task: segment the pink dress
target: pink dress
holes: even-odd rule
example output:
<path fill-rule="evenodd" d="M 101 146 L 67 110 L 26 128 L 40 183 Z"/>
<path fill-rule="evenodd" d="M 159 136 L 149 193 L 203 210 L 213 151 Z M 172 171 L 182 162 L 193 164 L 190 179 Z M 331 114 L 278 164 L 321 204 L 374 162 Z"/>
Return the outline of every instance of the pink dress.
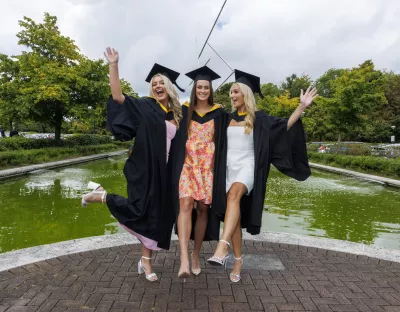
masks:
<path fill-rule="evenodd" d="M 213 176 L 214 158 L 215 147 L 214 140 L 214 120 L 201 124 L 192 120 L 190 127 L 189 136 L 186 143 L 186 155 L 179 182 L 179 198 L 190 197 L 197 201 L 200 201 L 208 205 L 212 203 Z"/>
<path fill-rule="evenodd" d="M 145 247 L 151 250 L 160 250 L 162 249 L 157 246 L 157 241 L 150 239 L 139 234 L 127 227 L 121 224 L 120 224 L 124 229 L 130 233 L 138 238 Z M 166 148 L 167 146 L 166 153 L 166 160 L 168 163 L 169 152 L 171 144 L 171 140 L 173 139 L 175 135 L 177 130 L 175 125 L 168 121 L 164 121 L 166 122 Z"/>

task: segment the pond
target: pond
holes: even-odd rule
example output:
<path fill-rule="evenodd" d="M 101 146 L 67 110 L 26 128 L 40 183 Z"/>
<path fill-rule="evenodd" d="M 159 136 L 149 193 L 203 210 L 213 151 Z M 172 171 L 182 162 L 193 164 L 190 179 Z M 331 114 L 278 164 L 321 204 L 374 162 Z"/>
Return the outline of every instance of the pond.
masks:
<path fill-rule="evenodd" d="M 306 182 L 298 182 L 282 175 L 276 170 L 271 170 L 265 204 L 267 208 L 263 217 L 263 231 L 284 232 L 339 239 L 391 248 L 400 249 L 400 190 L 388 188 L 380 185 L 351 178 L 314 170 L 312 175 Z M 126 157 L 113 157 L 76 166 L 34 172 L 26 176 L 0 182 L 0 198 L 2 205 L 0 212 L 0 252 L 4 252 L 39 245 L 79 238 L 123 232 L 106 207 L 100 204 L 90 205 L 86 208 L 80 207 L 80 198 L 89 180 L 100 183 L 110 192 L 126 195 L 126 182 L 122 172 Z"/>

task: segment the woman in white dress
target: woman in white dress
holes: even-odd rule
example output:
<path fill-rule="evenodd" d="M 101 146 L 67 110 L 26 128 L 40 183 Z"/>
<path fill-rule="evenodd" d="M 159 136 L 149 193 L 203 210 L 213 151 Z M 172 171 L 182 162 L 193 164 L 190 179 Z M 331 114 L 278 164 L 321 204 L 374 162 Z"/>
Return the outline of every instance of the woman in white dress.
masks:
<path fill-rule="evenodd" d="M 242 239 L 241 228 L 246 228 L 249 233 L 253 235 L 260 233 L 267 179 L 271 163 L 283 173 L 301 181 L 307 179 L 310 174 L 302 125 L 299 119 L 304 110 L 310 105 L 317 95 L 317 90 L 308 88 L 306 92 L 301 91 L 300 104 L 293 114 L 287 119 L 268 116 L 265 112 L 257 111 L 254 91 L 262 96 L 260 88 L 260 78 L 235 69 L 235 82 L 229 91 L 233 109 L 232 117 L 227 132 L 228 143 L 226 179 L 227 203 L 226 207 L 215 207 L 215 212 L 220 219 L 224 221 L 223 234 L 213 256 L 206 261 L 213 265 L 225 265 L 229 255 L 229 248 L 231 239 L 234 256 L 234 263 L 233 270 L 229 276 L 232 282 L 241 281 L 240 273 L 243 262 L 241 253 Z"/>

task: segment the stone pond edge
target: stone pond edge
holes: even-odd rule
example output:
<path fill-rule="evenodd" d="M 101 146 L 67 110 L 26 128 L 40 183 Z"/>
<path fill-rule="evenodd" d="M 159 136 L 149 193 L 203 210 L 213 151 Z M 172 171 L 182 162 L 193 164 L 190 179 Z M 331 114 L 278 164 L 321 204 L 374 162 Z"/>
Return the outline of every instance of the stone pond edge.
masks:
<path fill-rule="evenodd" d="M 244 232 L 243 239 L 249 241 L 282 245 L 286 248 L 289 247 L 306 251 L 314 252 L 327 250 L 335 253 L 339 256 L 353 258 L 355 257 L 370 261 L 379 262 L 384 262 L 387 264 L 396 263 L 400 263 L 400 250 L 391 249 L 369 245 L 333 239 L 306 236 L 297 234 L 270 232 L 263 232 L 258 235 L 252 236 Z M 27 248 L 0 254 L 0 272 L 29 264 L 71 254 L 89 251 L 98 249 L 116 247 L 131 244 L 136 244 L 140 242 L 137 239 L 128 233 L 117 234 L 98 236 L 72 240 L 50 244 Z M 171 238 L 177 240 L 176 235 Z"/>

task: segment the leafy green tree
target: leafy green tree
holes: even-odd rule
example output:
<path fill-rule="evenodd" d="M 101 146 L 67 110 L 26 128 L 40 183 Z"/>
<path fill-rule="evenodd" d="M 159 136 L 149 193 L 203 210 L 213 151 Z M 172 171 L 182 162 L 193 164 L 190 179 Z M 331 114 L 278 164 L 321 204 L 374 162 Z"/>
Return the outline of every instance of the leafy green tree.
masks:
<path fill-rule="evenodd" d="M 385 92 L 385 96 L 387 100 L 387 105 L 381 110 L 381 114 L 382 118 L 386 121 L 385 125 L 385 129 L 388 129 L 389 126 L 391 130 L 390 135 L 396 134 L 397 142 L 400 142 L 400 75 L 390 72 L 386 73 L 387 81 Z M 392 130 L 391 126 L 395 126 L 395 131 Z"/>
<path fill-rule="evenodd" d="M 233 82 L 229 82 L 231 83 L 226 83 L 220 87 L 217 91 L 214 92 L 214 102 L 220 104 L 229 112 L 232 110 L 230 96 L 229 94 L 231 86 L 232 86 Z"/>
<path fill-rule="evenodd" d="M 302 118 L 303 123 L 309 140 L 315 140 L 319 141 L 330 140 L 334 137 L 334 131 L 335 127 L 327 117 L 332 101 L 331 99 L 320 96 L 315 99 L 313 104 L 306 110 Z"/>
<path fill-rule="evenodd" d="M 80 53 L 79 49 L 71 38 L 62 35 L 58 29 L 56 17 L 45 12 L 43 23 L 37 23 L 30 18 L 24 17 L 19 23 L 22 29 L 17 35 L 19 44 L 28 48 L 22 54 L 14 57 L 0 56 L 0 122 L 7 120 L 22 121 L 26 125 L 50 125 L 55 131 L 55 140 L 60 140 L 63 124 L 69 128 L 74 124 L 80 124 L 79 130 L 93 132 L 104 128 L 106 118 L 105 103 L 110 93 L 108 78 L 108 66 L 101 60 L 90 60 Z M 133 96 L 137 96 L 128 82 L 121 80 L 123 92 Z"/>
<path fill-rule="evenodd" d="M 276 97 L 282 95 L 284 92 L 276 85 L 272 83 L 261 84 L 261 91 L 264 96 L 265 97 L 269 96 Z"/>
<path fill-rule="evenodd" d="M 19 72 L 19 64 L 17 60 L 4 54 L 0 54 L 0 123 L 4 127 L 8 127 L 5 125 L 9 125 L 10 132 L 12 130 L 12 126 L 13 122 L 21 122 L 24 116 L 18 109 L 17 97 L 19 88 L 17 79 Z"/>
<path fill-rule="evenodd" d="M 281 90 L 289 92 L 290 99 L 291 98 L 299 97 L 302 88 L 305 91 L 312 83 L 311 79 L 308 75 L 304 74 L 303 75 L 299 77 L 295 74 L 291 74 L 293 75 L 286 77 L 286 79 L 281 85 Z"/>
<path fill-rule="evenodd" d="M 257 102 L 257 106 L 259 110 L 262 110 L 266 112 L 270 115 L 280 117 L 289 117 L 297 107 L 299 104 L 299 98 L 290 98 L 289 92 L 287 90 L 285 93 L 279 96 L 267 96 L 263 99 L 259 99 Z"/>
<path fill-rule="evenodd" d="M 334 91 L 335 91 L 332 85 L 335 80 L 340 77 L 345 73 L 345 69 L 329 69 L 329 70 L 316 80 L 315 85 L 318 90 L 318 94 L 326 98 L 332 98 L 334 95 Z"/>
<path fill-rule="evenodd" d="M 330 124 L 334 125 L 340 142 L 342 136 L 349 138 L 354 138 L 354 131 L 358 132 L 363 131 L 365 127 L 365 123 L 368 119 L 368 115 L 382 105 L 387 102 L 384 93 L 385 85 L 386 81 L 385 77 L 381 71 L 375 70 L 373 62 L 368 60 L 357 67 L 345 70 L 343 74 L 332 82 L 332 86 L 334 91 L 334 95 L 331 105 L 328 106 L 327 119 Z"/>
<path fill-rule="evenodd" d="M 82 83 L 78 68 L 80 63 L 84 62 L 84 58 L 79 52 L 79 50 L 72 39 L 61 35 L 57 25 L 57 18 L 46 13 L 43 23 L 37 23 L 30 18 L 25 17 L 18 23 L 23 29 L 16 35 L 19 39 L 19 44 L 27 47 L 31 51 L 22 53 L 18 58 L 20 66 L 20 95 L 19 95 L 21 111 L 30 116 L 37 121 L 47 121 L 54 127 L 56 140 L 60 140 L 62 122 L 67 115 L 74 102 L 72 98 L 77 97 L 74 87 Z"/>

